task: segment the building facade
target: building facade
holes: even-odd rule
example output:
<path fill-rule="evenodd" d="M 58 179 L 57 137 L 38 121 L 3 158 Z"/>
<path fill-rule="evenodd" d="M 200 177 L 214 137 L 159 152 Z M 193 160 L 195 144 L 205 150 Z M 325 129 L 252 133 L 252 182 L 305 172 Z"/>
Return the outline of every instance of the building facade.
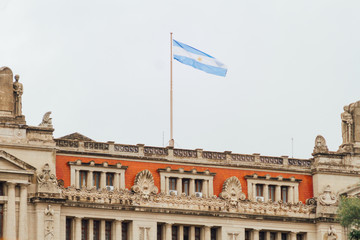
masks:
<path fill-rule="evenodd" d="M 343 142 L 338 151 L 329 151 L 322 136 L 316 136 L 312 159 L 296 159 L 285 156 L 273 157 L 256 154 L 248 155 L 225 152 L 154 147 L 142 145 L 127 145 L 110 142 L 98 142 L 76 132 L 57 139 L 53 137 L 53 128 L 49 112 L 45 114 L 39 126 L 28 126 L 22 113 L 21 98 L 23 87 L 16 74 L 14 82 L 12 70 L 4 66 L 0 72 L 0 238 L 8 240 L 214 240 L 311 240 L 346 239 L 346 230 L 339 225 L 336 215 L 340 196 L 357 196 L 360 191 L 359 179 L 360 165 L 360 101 L 345 107 L 341 115 Z"/>

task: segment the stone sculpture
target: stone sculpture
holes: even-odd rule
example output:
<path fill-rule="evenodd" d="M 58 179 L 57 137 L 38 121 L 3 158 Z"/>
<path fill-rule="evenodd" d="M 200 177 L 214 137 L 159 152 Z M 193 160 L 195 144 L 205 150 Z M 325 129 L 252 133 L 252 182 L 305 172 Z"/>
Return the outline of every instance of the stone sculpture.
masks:
<path fill-rule="evenodd" d="M 322 153 L 328 153 L 328 148 L 326 144 L 326 141 L 324 137 L 320 135 L 318 135 L 315 140 L 315 146 L 313 152 L 313 154 Z"/>
<path fill-rule="evenodd" d="M 45 232 L 44 239 L 47 240 L 54 240 L 54 211 L 51 207 L 51 205 L 48 205 L 46 209 L 44 211 L 45 218 L 44 219 L 45 223 L 45 227 L 44 228 Z"/>
<path fill-rule="evenodd" d="M 22 102 L 23 86 L 19 81 L 20 76 L 19 75 L 15 75 L 15 82 L 13 83 L 14 99 L 15 100 L 14 113 L 15 116 L 22 116 Z"/>
<path fill-rule="evenodd" d="M 352 131 L 353 119 L 352 115 L 350 112 L 350 105 L 348 106 L 344 106 L 344 111 L 341 115 L 342 125 L 342 132 L 343 144 L 353 143 L 352 142 L 352 135 L 353 129 Z"/>
<path fill-rule="evenodd" d="M 50 118 L 51 111 L 49 111 L 45 113 L 43 117 L 42 122 L 38 125 L 41 127 L 48 127 L 52 128 L 53 127 L 52 122 L 52 118 Z"/>
<path fill-rule="evenodd" d="M 37 179 L 38 186 L 37 188 L 37 192 L 41 195 L 45 195 L 43 194 L 50 195 L 55 195 L 53 194 L 59 195 L 60 193 L 60 189 L 59 189 L 57 180 L 55 176 L 55 175 L 50 173 L 50 169 L 49 164 L 46 163 L 43 168 L 42 171 L 42 173 L 38 174 Z"/>
<path fill-rule="evenodd" d="M 158 193 L 158 189 L 154 184 L 153 176 L 149 170 L 143 170 L 136 175 L 135 179 L 134 186 L 131 188 L 133 192 L 142 194 L 142 196 L 146 199 L 148 199 L 150 196 Z"/>
<path fill-rule="evenodd" d="M 327 233 L 324 234 L 324 238 L 322 239 L 327 240 L 337 240 L 338 238 L 338 236 L 335 229 L 333 225 L 330 225 L 330 226 Z"/>
<path fill-rule="evenodd" d="M 241 200 L 245 200 L 246 196 L 242 191 L 241 184 L 238 178 L 234 176 L 229 178 L 224 182 L 222 191 L 219 196 L 223 199 L 228 200 L 232 206 L 236 206 L 238 201 Z"/>

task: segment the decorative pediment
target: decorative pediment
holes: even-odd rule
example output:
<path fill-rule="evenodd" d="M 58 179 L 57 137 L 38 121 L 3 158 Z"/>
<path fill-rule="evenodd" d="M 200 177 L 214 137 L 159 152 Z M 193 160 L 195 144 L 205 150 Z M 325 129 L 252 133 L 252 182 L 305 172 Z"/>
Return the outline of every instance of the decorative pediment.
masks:
<path fill-rule="evenodd" d="M 158 189 L 154 184 L 154 180 L 152 175 L 150 171 L 148 170 L 143 170 L 136 175 L 135 179 L 134 186 L 131 188 L 133 192 L 142 194 L 143 195 L 146 197 L 148 197 L 151 195 L 156 194 L 158 193 Z"/>
<path fill-rule="evenodd" d="M 229 203 L 232 205 L 236 205 L 238 200 L 245 200 L 246 196 L 245 195 L 242 191 L 241 183 L 237 177 L 234 176 L 229 178 L 224 182 L 222 192 L 220 193 L 220 197 L 231 202 Z"/>
<path fill-rule="evenodd" d="M 32 171 L 32 172 L 36 170 L 36 168 L 29 164 L 6 152 L 2 150 L 0 150 L 0 171 L 5 170 L 15 170 Z"/>
<path fill-rule="evenodd" d="M 350 186 L 346 188 L 346 189 L 339 192 L 339 195 L 342 196 L 356 197 L 360 198 L 360 183 L 356 183 L 358 184 L 352 185 Z"/>
<path fill-rule="evenodd" d="M 82 141 L 95 141 L 77 132 L 74 133 L 70 134 L 59 138 L 57 139 L 65 140 Z"/>

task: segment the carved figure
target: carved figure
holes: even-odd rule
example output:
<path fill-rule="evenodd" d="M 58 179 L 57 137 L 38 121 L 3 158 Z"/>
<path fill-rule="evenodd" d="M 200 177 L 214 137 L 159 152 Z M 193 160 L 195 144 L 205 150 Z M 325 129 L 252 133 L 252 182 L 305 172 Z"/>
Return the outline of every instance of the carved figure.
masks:
<path fill-rule="evenodd" d="M 320 135 L 318 135 L 315 140 L 315 146 L 313 152 L 313 154 L 320 153 L 328 153 L 328 148 L 326 144 L 326 141 L 324 137 Z"/>
<path fill-rule="evenodd" d="M 238 201 L 241 200 L 245 200 L 246 196 L 242 191 L 241 184 L 238 178 L 234 176 L 229 178 L 224 182 L 222 191 L 219 196 L 224 199 L 229 201 L 232 206 L 236 206 Z"/>
<path fill-rule="evenodd" d="M 23 86 L 20 82 L 19 84 L 19 75 L 15 75 L 15 82 L 13 83 L 14 99 L 15 100 L 14 113 L 15 116 L 22 116 L 22 102 Z"/>
<path fill-rule="evenodd" d="M 327 186 L 324 191 L 318 198 L 319 204 L 327 206 L 335 204 L 337 202 L 337 198 L 335 194 L 331 192 L 330 185 L 327 185 Z"/>
<path fill-rule="evenodd" d="M 326 240 L 337 240 L 338 238 L 338 236 L 335 229 L 333 225 L 332 224 L 329 228 L 327 233 L 325 233 L 323 239 Z"/>
<path fill-rule="evenodd" d="M 52 118 L 50 118 L 51 111 L 47 112 L 46 112 L 43 117 L 42 121 L 39 125 L 39 126 L 44 127 L 53 127 L 52 124 Z"/>
<path fill-rule="evenodd" d="M 143 170 L 136 175 L 134 185 L 131 189 L 136 193 L 138 193 L 142 194 L 144 198 L 148 199 L 150 195 L 157 194 L 158 190 L 158 189 L 154 184 L 153 176 L 149 170 Z"/>
<path fill-rule="evenodd" d="M 57 180 L 55 176 L 55 175 L 50 173 L 50 169 L 49 164 L 46 163 L 43 168 L 42 173 L 38 174 L 37 178 L 38 186 L 38 192 L 41 193 L 47 193 L 51 194 L 56 193 L 60 193 Z"/>
<path fill-rule="evenodd" d="M 44 211 L 45 218 L 44 221 L 45 222 L 45 226 L 44 231 L 45 229 L 44 238 L 46 240 L 54 240 L 54 218 L 53 220 L 54 215 L 54 211 L 51 207 L 51 205 L 48 205 L 46 209 Z"/>
<path fill-rule="evenodd" d="M 351 104 L 348 106 L 344 106 L 344 111 L 341 115 L 342 125 L 342 132 L 343 144 L 348 144 L 353 142 L 353 120 L 352 113 L 351 115 L 350 108 Z"/>

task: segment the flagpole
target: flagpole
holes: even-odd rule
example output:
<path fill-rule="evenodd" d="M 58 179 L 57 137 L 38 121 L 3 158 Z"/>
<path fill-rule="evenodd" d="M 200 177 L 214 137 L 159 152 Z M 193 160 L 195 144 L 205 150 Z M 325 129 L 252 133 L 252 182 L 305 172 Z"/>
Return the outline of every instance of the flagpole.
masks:
<path fill-rule="evenodd" d="M 170 32 L 170 138 L 169 145 L 170 147 L 174 147 L 173 130 L 173 53 L 172 49 L 173 41 L 173 34 L 174 33 Z"/>

